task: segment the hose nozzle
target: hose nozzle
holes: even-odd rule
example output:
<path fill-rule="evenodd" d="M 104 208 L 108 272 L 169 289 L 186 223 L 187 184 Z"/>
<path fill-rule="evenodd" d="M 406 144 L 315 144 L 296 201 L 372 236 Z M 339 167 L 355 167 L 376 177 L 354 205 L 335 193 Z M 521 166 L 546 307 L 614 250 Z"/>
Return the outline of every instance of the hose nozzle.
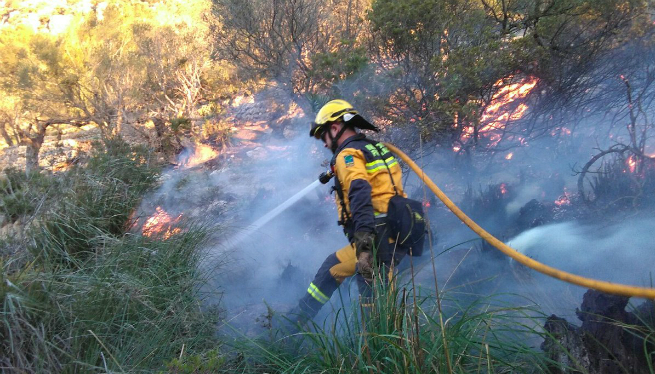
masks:
<path fill-rule="evenodd" d="M 319 175 L 318 179 L 322 184 L 326 184 L 331 180 L 334 175 L 334 174 L 331 170 L 327 170 Z"/>

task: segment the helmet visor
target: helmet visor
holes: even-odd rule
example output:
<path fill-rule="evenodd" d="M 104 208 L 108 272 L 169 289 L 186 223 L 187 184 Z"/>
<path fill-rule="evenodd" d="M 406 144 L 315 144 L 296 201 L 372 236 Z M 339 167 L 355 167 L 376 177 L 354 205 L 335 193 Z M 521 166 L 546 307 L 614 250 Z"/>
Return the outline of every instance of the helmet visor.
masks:
<path fill-rule="evenodd" d="M 324 133 L 326 128 L 325 124 L 319 125 L 314 122 L 312 122 L 310 132 L 310 137 L 313 137 L 317 139 L 321 139 L 323 134 Z"/>

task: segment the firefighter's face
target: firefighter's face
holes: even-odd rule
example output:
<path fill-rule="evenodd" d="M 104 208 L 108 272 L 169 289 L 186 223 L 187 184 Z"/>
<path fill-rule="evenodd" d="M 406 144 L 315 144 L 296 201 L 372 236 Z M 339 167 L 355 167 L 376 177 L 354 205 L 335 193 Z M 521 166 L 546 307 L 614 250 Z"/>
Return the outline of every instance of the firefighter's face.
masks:
<path fill-rule="evenodd" d="M 324 147 L 331 149 L 333 136 L 335 136 L 336 132 L 335 133 L 333 129 L 337 127 L 335 123 L 333 123 L 328 126 L 326 132 L 325 130 L 321 136 L 321 138 L 324 144 Z M 331 136 L 329 134 L 330 132 Z"/>

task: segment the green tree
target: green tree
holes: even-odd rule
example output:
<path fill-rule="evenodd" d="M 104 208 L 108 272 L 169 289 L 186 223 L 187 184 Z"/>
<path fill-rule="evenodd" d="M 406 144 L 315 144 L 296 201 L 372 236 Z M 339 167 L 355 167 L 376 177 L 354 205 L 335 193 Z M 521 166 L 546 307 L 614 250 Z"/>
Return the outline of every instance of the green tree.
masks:
<path fill-rule="evenodd" d="M 5 140 L 11 140 L 9 133 L 13 135 L 20 145 L 26 145 L 26 171 L 38 168 L 38 154 L 44 140 L 47 128 L 52 125 L 59 124 L 81 125 L 86 122 L 83 115 L 67 105 L 60 88 L 62 73 L 64 69 L 60 39 L 49 35 L 35 33 L 25 26 L 7 30 L 0 34 L 0 76 L 0 86 L 4 95 L 1 113 L 6 134 Z"/>
<path fill-rule="evenodd" d="M 107 6 L 101 14 L 96 11 L 85 16 L 73 27 L 68 30 L 62 47 L 66 52 L 67 69 L 62 76 L 62 90 L 69 105 L 79 110 L 100 127 L 105 138 L 113 137 L 119 134 L 124 123 L 134 121 L 142 104 L 139 89 L 146 76 L 144 72 L 145 64 L 138 54 L 133 34 L 133 22 L 140 17 L 147 16 L 148 8 L 143 5 L 130 6 L 116 1 Z"/>
<path fill-rule="evenodd" d="M 216 72 L 218 64 L 212 57 L 213 47 L 210 35 L 214 26 L 212 17 L 207 14 L 211 3 L 204 0 L 187 1 L 169 0 L 165 2 L 137 2 L 113 0 L 104 7 L 94 7 L 90 12 L 75 14 L 69 28 L 58 35 L 37 32 L 22 26 L 8 28 L 1 36 L 3 103 L 0 107 L 1 134 L 7 144 L 15 144 L 18 137 L 20 143 L 28 145 L 28 164 L 30 168 L 38 164 L 38 151 L 43 141 L 47 127 L 56 123 L 82 124 L 97 123 L 105 139 L 119 136 L 124 125 L 156 119 L 158 134 L 166 137 L 168 123 L 175 118 L 197 118 L 201 106 L 209 106 L 221 93 L 225 75 Z M 209 112 L 203 109 L 204 116 Z"/>
<path fill-rule="evenodd" d="M 138 23 L 133 26 L 133 30 L 138 54 L 143 61 L 146 74 L 144 83 L 141 89 L 143 97 L 170 117 L 179 116 L 190 118 L 198 116 L 199 103 L 211 100 L 214 94 L 210 87 L 210 81 L 209 77 L 211 70 L 219 67 L 212 55 L 214 48 L 211 38 L 210 24 L 202 23 L 196 24 L 171 24 L 157 25 L 146 23 Z"/>
<path fill-rule="evenodd" d="M 630 44 L 632 40 L 639 40 L 654 29 L 647 10 L 648 2 L 640 0 L 620 0 L 586 1 L 549 1 L 553 4 L 540 13 L 533 11 L 526 16 L 525 22 L 529 36 L 521 42 L 534 58 L 531 72 L 543 82 L 544 97 L 541 101 L 541 114 L 551 116 L 561 108 L 579 107 L 578 116 L 590 108 L 584 108 L 591 98 L 608 79 L 616 79 L 620 73 L 612 66 L 616 65 L 608 57 Z M 618 88 L 616 97 L 623 102 L 623 90 Z"/>
<path fill-rule="evenodd" d="M 540 78 L 539 89 L 578 94 L 589 79 L 590 69 L 600 56 L 616 47 L 630 34 L 636 17 L 644 14 L 645 1 L 608 0 L 604 1 L 532 0 L 434 0 L 427 1 L 409 0 L 374 0 L 369 15 L 374 43 L 372 51 L 397 88 L 390 96 L 384 115 L 401 123 L 418 123 L 418 128 L 428 137 L 445 139 L 467 153 L 478 147 L 480 140 L 481 116 L 496 94 L 506 85 L 528 76 Z M 512 134 L 510 120 L 505 134 Z M 461 137 L 464 132 L 470 136 Z"/>
<path fill-rule="evenodd" d="M 279 1 L 249 0 L 213 0 L 215 13 L 219 19 L 221 26 L 218 36 L 218 44 L 223 57 L 234 61 L 246 77 L 275 79 L 290 87 L 295 94 L 315 93 L 336 79 L 341 79 L 351 75 L 362 65 L 361 60 L 366 57 L 358 42 L 360 33 L 364 30 L 364 19 L 363 14 L 369 4 L 363 0 L 344 0 L 328 2 L 317 0 L 285 0 Z"/>
<path fill-rule="evenodd" d="M 19 108 L 17 104 L 18 99 L 7 94 L 5 94 L 4 99 L 0 101 L 0 134 L 6 145 L 11 146 L 19 143 L 21 141 L 17 136 L 16 129 L 20 116 Z"/>
<path fill-rule="evenodd" d="M 461 133 L 468 127 L 478 128 L 480 113 L 498 88 L 495 84 L 499 79 L 510 76 L 521 64 L 522 60 L 512 45 L 509 37 L 499 31 L 496 22 L 488 17 L 479 1 L 467 0 L 448 1 L 438 0 L 425 1 L 409 0 L 401 1 L 375 0 L 369 14 L 378 60 L 395 83 L 396 90 L 391 93 L 385 115 L 397 123 L 416 122 L 426 137 L 447 136 L 457 141 Z"/>

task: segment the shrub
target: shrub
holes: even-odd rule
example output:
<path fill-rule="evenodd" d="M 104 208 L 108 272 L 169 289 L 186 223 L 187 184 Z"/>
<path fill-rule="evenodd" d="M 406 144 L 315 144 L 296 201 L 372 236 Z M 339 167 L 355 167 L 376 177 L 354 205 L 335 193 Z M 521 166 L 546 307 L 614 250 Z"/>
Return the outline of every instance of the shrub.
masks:
<path fill-rule="evenodd" d="M 21 240 L 22 253 L 2 260 L 2 280 L 0 291 L 3 307 L 0 323 L 0 364 L 5 371 L 26 373 L 118 371 L 122 372 L 155 371 L 164 367 L 164 362 L 185 352 L 193 356 L 216 346 L 214 328 L 218 313 L 213 309 L 204 310 L 200 308 L 199 291 L 205 276 L 197 269 L 200 258 L 198 250 L 206 237 L 204 229 L 192 227 L 165 240 L 158 240 L 129 234 L 130 217 L 143 195 L 155 185 L 159 169 L 151 165 L 148 151 L 116 140 L 97 145 L 86 167 L 78 166 L 65 173 L 52 176 L 48 189 L 52 192 L 45 208 L 36 212 L 40 216 Z M 16 186 L 27 192 L 33 190 L 31 182 L 11 173 L 3 191 Z M 6 240 L 1 246 L 15 245 Z M 15 260 L 30 255 L 29 259 Z"/>
<path fill-rule="evenodd" d="M 96 146 L 86 167 L 76 167 L 67 173 L 65 182 L 60 190 L 55 207 L 47 211 L 42 219 L 43 224 L 33 230 L 34 245 L 30 248 L 49 265 L 65 263 L 73 264 L 78 260 L 83 260 L 89 255 L 104 247 L 103 241 L 114 239 L 124 233 L 130 224 L 130 216 L 137 206 L 143 194 L 150 190 L 155 184 L 158 170 L 150 165 L 147 151 L 140 147 L 132 147 L 121 141 L 112 141 Z"/>
<path fill-rule="evenodd" d="M 109 368 L 114 371 L 153 370 L 160 368 L 164 361 L 178 355 L 183 348 L 190 355 L 216 346 L 213 333 L 218 313 L 200 310 L 197 294 L 204 277 L 196 270 L 199 259 L 197 249 L 205 235 L 198 231 L 191 231 L 173 237 L 166 241 L 152 241 L 145 237 L 127 236 L 113 243 L 100 254 L 79 265 L 75 270 L 64 268 L 27 272 L 19 276 L 2 273 L 6 279 L 13 279 L 3 288 L 4 314 L 0 329 L 4 341 L 0 346 L 0 356 L 6 360 L 4 366 L 31 372 L 86 372 Z"/>
<path fill-rule="evenodd" d="M 0 213 L 4 214 L 7 219 L 12 222 L 17 220 L 21 217 L 33 215 L 36 211 L 38 206 L 42 206 L 45 200 L 52 196 L 56 186 L 57 180 L 46 174 L 35 171 L 27 173 L 14 168 L 8 168 L 3 171 L 5 175 L 0 181 Z"/>
<path fill-rule="evenodd" d="M 183 117 L 176 117 L 171 119 L 171 128 L 175 134 L 177 134 L 184 131 L 190 131 L 192 127 L 192 123 L 190 119 Z"/>
<path fill-rule="evenodd" d="M 594 197 L 594 202 L 597 207 L 602 210 L 614 211 L 619 210 L 631 210 L 640 207 L 652 206 L 655 202 L 654 196 L 655 188 L 655 164 L 652 160 L 644 158 L 640 164 L 639 170 L 631 170 L 628 160 L 621 155 L 611 158 L 601 166 L 597 172 L 591 179 L 591 187 Z"/>
<path fill-rule="evenodd" d="M 225 147 L 230 145 L 232 137 L 232 127 L 230 123 L 223 121 L 206 121 L 202 129 L 201 137 L 221 147 Z"/>

